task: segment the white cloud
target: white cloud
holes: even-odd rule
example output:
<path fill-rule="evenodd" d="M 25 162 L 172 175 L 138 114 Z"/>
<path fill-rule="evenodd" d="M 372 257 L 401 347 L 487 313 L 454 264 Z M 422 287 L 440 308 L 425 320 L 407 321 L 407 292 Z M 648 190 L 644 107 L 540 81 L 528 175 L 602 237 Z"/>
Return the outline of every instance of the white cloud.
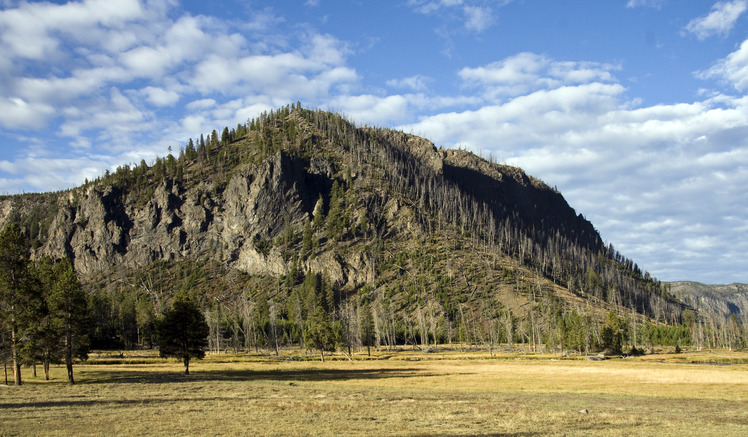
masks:
<path fill-rule="evenodd" d="M 724 80 L 737 90 L 742 91 L 748 90 L 748 40 L 745 40 L 737 50 L 731 53 L 725 58 L 720 60 L 707 70 L 696 73 L 697 77 L 704 79 L 713 78 Z"/>
<path fill-rule="evenodd" d="M 626 6 L 627 8 L 646 7 L 657 9 L 660 9 L 667 0 L 629 0 Z"/>
<path fill-rule="evenodd" d="M 147 115 L 139 109 L 124 95 L 116 88 L 112 88 L 107 98 L 90 101 L 84 106 L 67 107 L 62 110 L 66 119 L 60 126 L 60 135 L 75 138 L 93 132 L 101 133 L 96 138 L 99 143 L 107 144 L 113 150 L 124 147 L 132 147 L 134 135 L 152 127 L 147 120 Z"/>
<path fill-rule="evenodd" d="M 166 90 L 161 88 L 149 86 L 143 89 L 142 91 L 146 96 L 147 101 L 157 106 L 171 106 L 175 104 L 179 101 L 180 97 L 179 93 L 171 90 Z"/>
<path fill-rule="evenodd" d="M 732 1 L 718 2 L 713 5 L 712 10 L 708 15 L 691 20 L 686 26 L 685 30 L 697 36 L 698 39 L 702 40 L 715 35 L 727 35 L 734 26 L 739 17 L 745 12 L 748 7 L 746 0 L 736 0 Z"/>
<path fill-rule="evenodd" d="M 491 10 L 486 7 L 470 6 L 466 6 L 462 9 L 465 15 L 465 27 L 469 30 L 480 33 L 485 30 L 493 24 L 493 18 Z"/>
<path fill-rule="evenodd" d="M 545 56 L 533 53 L 523 52 L 485 66 L 471 68 L 467 67 L 460 70 L 458 74 L 466 86 L 476 86 L 484 88 L 484 97 L 489 100 L 500 99 L 506 96 L 514 96 L 526 94 L 541 89 L 550 89 L 561 86 L 588 83 L 593 81 L 608 82 L 615 82 L 614 76 L 609 72 L 618 68 L 611 65 L 588 62 L 565 62 L 553 61 Z"/>
<path fill-rule="evenodd" d="M 18 8 L 0 11 L 0 30 L 5 50 L 12 56 L 40 60 L 55 56 L 59 46 L 59 41 L 53 33 L 60 32 L 80 41 L 90 40 L 97 36 L 101 27 L 106 27 L 115 30 L 131 20 L 141 18 L 144 12 L 139 0 L 122 0 L 115 2 L 107 0 L 88 0 L 81 2 L 71 2 L 61 5 L 54 5 L 47 3 L 21 3 Z"/>
<path fill-rule="evenodd" d="M 43 127 L 47 119 L 51 118 L 54 114 L 54 108 L 48 104 L 40 103 L 30 103 L 18 97 L 0 97 L 0 125 L 10 129 L 29 128 L 38 128 Z"/>
<path fill-rule="evenodd" d="M 196 110 L 209 108 L 214 106 L 218 103 L 214 99 L 210 98 L 202 99 L 193 101 L 187 104 L 186 108 L 190 110 Z"/>
<path fill-rule="evenodd" d="M 398 79 L 393 79 L 386 82 L 387 86 L 394 88 L 400 88 L 409 89 L 415 91 L 424 91 L 428 89 L 428 84 L 434 80 L 425 76 L 419 75 L 415 75 L 410 77 Z"/>
<path fill-rule="evenodd" d="M 358 76 L 354 70 L 344 65 L 348 51 L 346 47 L 330 36 L 314 34 L 309 36 L 310 42 L 299 51 L 252 55 L 236 58 L 210 55 L 195 66 L 194 73 L 188 84 L 205 94 L 213 92 L 230 93 L 245 95 L 260 93 L 288 101 L 295 96 L 307 99 L 315 99 L 328 94 L 333 87 L 345 86 L 358 80 Z"/>
<path fill-rule="evenodd" d="M 407 96 L 395 95 L 383 97 L 368 95 L 360 95 L 358 96 L 347 96 L 335 98 L 332 102 L 333 107 L 339 110 L 352 120 L 369 124 L 390 123 L 395 120 L 402 119 L 406 116 L 407 111 L 411 104 L 410 100 Z"/>
<path fill-rule="evenodd" d="M 491 27 L 494 23 L 494 8 L 504 6 L 513 0 L 505 0 L 492 2 L 464 0 L 409 0 L 407 4 L 410 7 L 417 13 L 425 15 L 436 15 L 448 22 L 459 22 L 464 29 L 476 33 L 480 33 Z"/>

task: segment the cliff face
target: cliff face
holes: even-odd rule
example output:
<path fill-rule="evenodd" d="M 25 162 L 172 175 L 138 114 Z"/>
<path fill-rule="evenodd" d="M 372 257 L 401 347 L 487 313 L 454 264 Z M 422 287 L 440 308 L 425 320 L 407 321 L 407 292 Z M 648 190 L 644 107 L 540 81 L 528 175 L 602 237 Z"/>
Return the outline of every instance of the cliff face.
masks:
<path fill-rule="evenodd" d="M 221 192 L 206 183 L 198 183 L 187 189 L 179 182 L 169 179 L 159 183 L 145 204 L 139 205 L 130 194 L 109 185 L 95 185 L 84 190 L 77 201 L 65 204 L 53 219 L 47 243 L 37 249 L 35 255 L 57 257 L 65 254 L 73 259 L 76 270 L 85 276 L 119 265 L 134 268 L 144 267 L 156 260 L 177 260 L 185 257 L 217 256 L 230 265 L 250 273 L 283 274 L 287 267 L 273 252 L 265 255 L 257 251 L 254 242 L 275 238 L 286 225 L 300 227 L 310 215 L 320 187 L 308 182 L 318 175 L 308 173 L 299 160 L 295 160 L 283 152 L 279 152 L 260 164 L 242 168 L 235 173 Z"/>

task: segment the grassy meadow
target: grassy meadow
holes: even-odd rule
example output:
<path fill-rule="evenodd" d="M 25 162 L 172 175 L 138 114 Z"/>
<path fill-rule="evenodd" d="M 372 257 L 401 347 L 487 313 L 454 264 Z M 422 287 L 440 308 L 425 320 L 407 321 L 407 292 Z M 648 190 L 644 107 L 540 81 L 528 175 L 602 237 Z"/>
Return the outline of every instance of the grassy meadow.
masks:
<path fill-rule="evenodd" d="M 259 354 L 213 355 L 191 363 L 189 376 L 184 376 L 182 363 L 142 352 L 125 353 L 124 357 L 93 354 L 88 363 L 76 366 L 76 385 L 66 384 L 64 367 L 53 367 L 51 382 L 25 368 L 23 387 L 0 386 L 0 436 L 57 435 L 151 435 L 162 436 L 207 435 L 441 435 L 748 435 L 748 352 L 719 351 L 678 354 L 663 353 L 634 358 L 599 361 L 545 355 L 489 354 L 482 351 L 462 352 L 444 348 L 427 353 L 409 350 L 372 352 L 372 357 L 356 353 L 351 361 L 341 354 L 323 363 L 316 356 L 290 350 L 279 357 Z"/>

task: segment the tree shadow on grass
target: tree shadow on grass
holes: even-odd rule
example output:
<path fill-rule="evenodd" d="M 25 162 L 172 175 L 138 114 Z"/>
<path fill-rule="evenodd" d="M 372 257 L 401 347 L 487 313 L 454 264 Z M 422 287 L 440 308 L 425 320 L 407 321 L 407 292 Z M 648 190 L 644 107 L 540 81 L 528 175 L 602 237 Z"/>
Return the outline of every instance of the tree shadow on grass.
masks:
<path fill-rule="evenodd" d="M 198 399 L 190 398 L 165 398 L 161 399 L 157 398 L 137 399 L 66 399 L 38 401 L 10 402 L 6 403 L 0 402 L 0 411 L 5 410 L 16 410 L 26 408 L 31 408 L 35 409 L 75 407 L 89 407 L 100 406 L 104 404 L 119 406 L 123 406 L 134 405 L 132 406 L 159 404 L 161 403 L 168 404 L 185 401 L 197 401 L 220 400 L 221 398 L 202 398 Z"/>
<path fill-rule="evenodd" d="M 305 382 L 360 380 L 366 380 L 390 378 L 405 378 L 434 376 L 435 374 L 414 368 L 380 368 L 355 370 L 339 369 L 268 370 L 240 370 L 236 369 L 216 370 L 193 370 L 189 376 L 182 373 L 158 371 L 121 371 L 91 370 L 85 372 L 85 380 L 81 379 L 80 383 L 85 384 L 134 383 L 152 383 L 156 384 L 192 382 L 229 381 L 248 381 L 259 380 L 272 381 Z"/>

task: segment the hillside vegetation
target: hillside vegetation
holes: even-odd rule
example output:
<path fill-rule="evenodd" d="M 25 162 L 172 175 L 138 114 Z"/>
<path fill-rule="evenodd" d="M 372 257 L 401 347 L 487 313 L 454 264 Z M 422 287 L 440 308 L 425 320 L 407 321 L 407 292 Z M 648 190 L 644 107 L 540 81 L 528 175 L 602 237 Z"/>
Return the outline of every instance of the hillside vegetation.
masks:
<path fill-rule="evenodd" d="M 669 288 L 603 241 L 592 225 L 569 206 L 560 193 L 517 168 L 491 162 L 466 151 L 437 149 L 428 140 L 393 130 L 356 126 L 339 115 L 293 105 L 262 115 L 246 123 L 192 139 L 174 155 L 125 167 L 67 192 L 0 197 L 0 225 L 19 223 L 28 240 L 32 259 L 70 257 L 88 292 L 93 313 L 93 346 L 101 348 L 152 346 L 154 321 L 164 312 L 176 292 L 187 292 L 199 301 L 210 326 L 210 347 L 214 350 L 280 347 L 286 344 L 306 344 L 305 334 L 320 307 L 338 345 L 349 349 L 369 346 L 388 347 L 405 344 L 423 347 L 442 343 L 523 344 L 533 349 L 590 351 L 603 348 L 620 353 L 623 345 L 690 344 L 699 336 L 700 344 L 711 345 L 711 325 L 671 293 Z M 745 339 L 744 331 L 732 340 L 737 347 Z"/>

